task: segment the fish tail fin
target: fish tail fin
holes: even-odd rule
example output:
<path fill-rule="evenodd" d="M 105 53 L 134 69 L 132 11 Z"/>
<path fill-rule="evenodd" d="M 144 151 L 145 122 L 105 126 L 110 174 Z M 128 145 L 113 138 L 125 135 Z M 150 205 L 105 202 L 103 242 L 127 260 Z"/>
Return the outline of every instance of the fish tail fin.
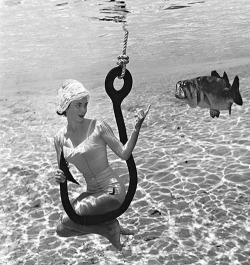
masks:
<path fill-rule="evenodd" d="M 218 77 L 216 78 L 221 78 L 219 74 L 218 74 L 216 70 L 214 70 L 211 72 L 211 76 Z"/>
<path fill-rule="evenodd" d="M 234 102 L 238 105 L 243 105 L 243 101 L 239 91 L 239 78 L 240 77 L 236 76 L 233 82 L 232 86 L 233 98 Z"/>
<path fill-rule="evenodd" d="M 226 87 L 230 88 L 231 87 L 228 76 L 227 75 L 225 71 L 223 74 L 223 77 L 222 77 L 226 82 Z"/>

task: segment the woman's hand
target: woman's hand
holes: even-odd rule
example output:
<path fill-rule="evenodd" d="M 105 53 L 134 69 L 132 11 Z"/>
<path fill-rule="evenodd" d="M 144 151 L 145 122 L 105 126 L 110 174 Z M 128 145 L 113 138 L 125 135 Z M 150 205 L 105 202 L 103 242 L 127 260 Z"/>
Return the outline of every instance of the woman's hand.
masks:
<path fill-rule="evenodd" d="M 150 103 L 146 111 L 145 110 L 145 113 L 143 109 L 137 109 L 137 113 L 135 114 L 136 120 L 135 125 L 135 129 L 140 129 L 141 126 L 149 111 L 151 106 L 151 105 Z"/>
<path fill-rule="evenodd" d="M 55 175 L 55 180 L 58 184 L 63 183 L 65 182 L 66 178 L 62 170 L 58 169 L 57 168 Z"/>

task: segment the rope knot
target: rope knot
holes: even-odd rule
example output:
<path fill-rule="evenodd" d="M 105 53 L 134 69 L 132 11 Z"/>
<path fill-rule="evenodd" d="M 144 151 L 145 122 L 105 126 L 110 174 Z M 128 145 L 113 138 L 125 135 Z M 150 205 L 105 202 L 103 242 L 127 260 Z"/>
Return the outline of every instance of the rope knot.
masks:
<path fill-rule="evenodd" d="M 120 55 L 116 58 L 118 59 L 117 65 L 122 66 L 122 67 L 127 64 L 129 63 L 129 56 L 128 56 L 124 54 Z"/>
<path fill-rule="evenodd" d="M 121 76 L 117 77 L 120 79 L 122 79 L 125 75 L 126 68 L 126 64 L 130 63 L 129 62 L 129 58 L 126 54 L 127 43 L 128 39 L 128 31 L 125 27 L 125 24 L 123 24 L 123 29 L 125 33 L 124 37 L 123 50 L 122 54 L 117 57 L 118 60 L 117 65 L 118 65 L 122 67 L 122 71 Z"/>

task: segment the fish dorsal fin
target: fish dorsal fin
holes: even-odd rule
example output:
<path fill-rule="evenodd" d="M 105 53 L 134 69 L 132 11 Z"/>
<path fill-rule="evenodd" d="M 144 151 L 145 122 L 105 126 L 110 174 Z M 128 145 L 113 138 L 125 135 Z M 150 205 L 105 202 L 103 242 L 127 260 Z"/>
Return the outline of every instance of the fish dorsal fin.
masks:
<path fill-rule="evenodd" d="M 225 71 L 222 78 L 226 81 L 226 87 L 230 88 L 231 86 L 229 82 L 228 76 L 227 75 Z"/>
<path fill-rule="evenodd" d="M 234 79 L 231 89 L 232 90 L 233 98 L 234 102 L 238 105 L 243 105 L 243 101 L 239 91 L 239 78 L 237 75 Z"/>
<path fill-rule="evenodd" d="M 215 70 L 211 72 L 211 76 L 218 77 L 216 78 L 221 78 L 219 74 L 218 75 L 217 70 L 216 72 Z"/>

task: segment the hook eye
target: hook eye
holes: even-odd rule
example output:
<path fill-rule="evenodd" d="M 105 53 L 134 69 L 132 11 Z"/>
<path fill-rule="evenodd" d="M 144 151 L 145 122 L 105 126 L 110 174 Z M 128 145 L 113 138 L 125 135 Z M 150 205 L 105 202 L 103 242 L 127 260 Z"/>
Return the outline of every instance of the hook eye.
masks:
<path fill-rule="evenodd" d="M 123 80 L 124 82 L 122 87 L 120 90 L 116 90 L 114 87 L 114 82 L 117 77 L 121 76 L 122 69 L 123 68 L 119 66 L 110 70 L 110 71 L 107 75 L 105 81 L 105 86 L 106 92 L 109 96 L 114 104 L 121 104 L 123 100 L 130 92 L 132 88 L 132 84 L 133 82 L 132 77 L 129 71 L 126 68 L 125 76 L 124 74 Z"/>

